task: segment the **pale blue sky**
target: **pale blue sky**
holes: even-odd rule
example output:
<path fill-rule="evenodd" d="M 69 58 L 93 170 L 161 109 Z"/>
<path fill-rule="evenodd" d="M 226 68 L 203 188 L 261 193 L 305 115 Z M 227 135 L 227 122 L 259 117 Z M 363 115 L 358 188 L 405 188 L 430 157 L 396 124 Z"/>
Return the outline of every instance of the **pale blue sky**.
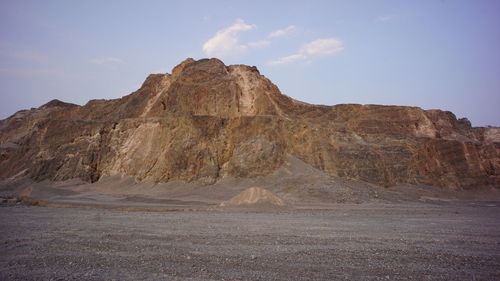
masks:
<path fill-rule="evenodd" d="M 149 73 L 167 72 L 187 57 L 200 58 L 217 56 L 227 64 L 254 64 L 288 96 L 311 103 L 332 105 L 342 103 L 379 104 L 420 106 L 425 109 L 440 109 L 453 111 L 459 117 L 468 117 L 475 126 L 500 125 L 500 1 L 465 0 L 461 1 L 255 1 L 2 1 L 0 7 L 0 118 L 5 118 L 18 110 L 38 106 L 54 98 L 83 105 L 90 99 L 121 97 L 137 89 Z"/>

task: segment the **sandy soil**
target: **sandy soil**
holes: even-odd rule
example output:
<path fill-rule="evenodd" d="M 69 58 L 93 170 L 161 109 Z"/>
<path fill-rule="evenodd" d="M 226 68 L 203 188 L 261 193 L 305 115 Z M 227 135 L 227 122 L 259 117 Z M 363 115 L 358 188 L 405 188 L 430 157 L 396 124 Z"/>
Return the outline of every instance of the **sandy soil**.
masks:
<path fill-rule="evenodd" d="M 425 186 L 403 185 L 386 188 L 358 181 L 328 176 L 293 157 L 284 166 L 270 175 L 248 179 L 224 178 L 214 184 L 171 182 L 167 183 L 139 182 L 132 178 L 116 177 L 103 178 L 92 184 L 74 180 L 63 182 L 34 182 L 26 178 L 14 178 L 0 181 L 0 280 L 500 280 L 500 190 L 488 188 L 457 191 Z M 233 198 L 250 187 L 264 188 L 284 200 L 286 207 L 254 206 L 242 208 L 219 207 L 220 203 Z"/>
<path fill-rule="evenodd" d="M 39 207 L 8 203 L 0 203 L 0 280 L 500 280 L 500 202 L 477 201 L 445 202 L 437 203 L 395 203 L 337 204 L 328 210 L 294 210 L 261 212 L 225 210 L 182 212 L 132 212 L 98 209 Z"/>

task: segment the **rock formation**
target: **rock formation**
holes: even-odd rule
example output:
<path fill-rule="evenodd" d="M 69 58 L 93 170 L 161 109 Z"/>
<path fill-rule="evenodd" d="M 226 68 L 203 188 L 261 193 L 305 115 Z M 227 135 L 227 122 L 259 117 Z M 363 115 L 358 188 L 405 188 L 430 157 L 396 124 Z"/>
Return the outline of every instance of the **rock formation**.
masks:
<path fill-rule="evenodd" d="M 141 88 L 129 95 L 113 100 L 91 100 L 84 107 L 55 100 L 35 109 L 21 111 L 0 122 L 0 179 L 28 176 L 37 181 L 46 180 L 57 181 L 78 178 L 94 183 L 104 176 L 122 175 L 159 182 L 174 180 L 193 181 L 210 184 L 224 177 L 254 177 L 271 173 L 284 164 L 287 155 L 291 155 L 330 175 L 357 179 L 385 186 L 406 183 L 455 188 L 500 187 L 500 127 L 474 128 L 467 119 L 458 119 L 450 112 L 435 110 L 424 110 L 414 107 L 347 104 L 331 106 L 312 105 L 297 101 L 285 95 L 254 67 L 239 65 L 226 66 L 218 59 L 186 60 L 173 69 L 172 74 L 153 74 L 148 76 Z"/>

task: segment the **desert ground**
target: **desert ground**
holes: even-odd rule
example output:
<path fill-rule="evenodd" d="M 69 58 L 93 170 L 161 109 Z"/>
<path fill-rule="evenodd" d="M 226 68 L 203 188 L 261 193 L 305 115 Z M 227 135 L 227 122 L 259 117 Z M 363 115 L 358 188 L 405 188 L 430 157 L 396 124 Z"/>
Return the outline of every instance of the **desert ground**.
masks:
<path fill-rule="evenodd" d="M 128 211 L 98 208 L 70 208 L 31 206 L 18 203 L 2 203 L 0 209 L 0 280 L 500 280 L 500 201 L 435 201 L 425 202 L 335 204 L 326 209 L 227 210 L 223 209 L 184 211 L 158 211 L 154 212 Z"/>
<path fill-rule="evenodd" d="M 226 178 L 214 184 L 172 182 L 168 183 L 138 182 L 132 178 L 120 177 L 103 178 L 94 184 L 72 180 L 63 182 L 36 182 L 23 178 L 0 182 L 0 280 L 500 280 L 500 191 L 496 189 L 452 190 L 425 186 L 403 185 L 386 188 L 354 180 L 331 177 L 293 159 L 292 163 L 270 175 L 250 179 Z M 246 200 L 245 196 L 262 196 L 270 199 L 270 204 L 236 205 Z"/>

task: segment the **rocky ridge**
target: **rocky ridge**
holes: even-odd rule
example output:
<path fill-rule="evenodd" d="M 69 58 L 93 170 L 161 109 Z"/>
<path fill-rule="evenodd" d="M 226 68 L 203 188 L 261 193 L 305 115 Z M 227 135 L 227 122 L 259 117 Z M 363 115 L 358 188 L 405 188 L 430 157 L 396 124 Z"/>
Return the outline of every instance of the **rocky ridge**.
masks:
<path fill-rule="evenodd" d="M 21 111 L 0 122 L 0 178 L 5 179 L 27 176 L 37 181 L 46 180 L 57 181 L 78 178 L 91 182 L 97 181 L 103 177 L 120 175 L 133 177 L 138 181 L 149 180 L 159 182 L 178 180 L 211 184 L 225 177 L 256 177 L 272 173 L 285 163 L 288 155 L 294 156 L 317 169 L 333 176 L 357 179 L 384 186 L 390 186 L 402 183 L 419 184 L 452 188 L 500 187 L 500 127 L 475 128 L 465 119 L 457 119 L 453 113 L 439 110 L 425 110 L 415 107 L 345 104 L 332 106 L 312 105 L 297 101 L 281 93 L 277 87 L 254 67 L 242 65 L 226 65 L 217 59 L 186 60 L 172 70 L 172 74 L 153 74 L 148 76 L 141 88 L 129 95 L 113 100 L 91 100 L 84 107 L 55 100 L 35 109 Z"/>

